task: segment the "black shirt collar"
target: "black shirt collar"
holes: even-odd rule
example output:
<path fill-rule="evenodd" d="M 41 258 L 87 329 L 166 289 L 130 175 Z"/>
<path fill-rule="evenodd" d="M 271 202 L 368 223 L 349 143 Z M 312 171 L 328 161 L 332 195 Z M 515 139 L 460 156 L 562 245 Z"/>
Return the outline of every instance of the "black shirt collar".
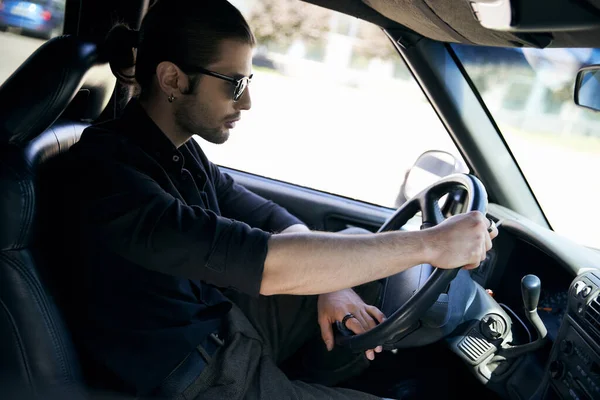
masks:
<path fill-rule="evenodd" d="M 127 105 L 121 118 L 121 121 L 124 125 L 123 133 L 129 137 L 132 141 L 160 163 L 162 167 L 169 171 L 173 171 L 180 172 L 183 167 L 185 161 L 183 155 L 171 141 L 147 114 L 136 98 L 133 98 Z"/>

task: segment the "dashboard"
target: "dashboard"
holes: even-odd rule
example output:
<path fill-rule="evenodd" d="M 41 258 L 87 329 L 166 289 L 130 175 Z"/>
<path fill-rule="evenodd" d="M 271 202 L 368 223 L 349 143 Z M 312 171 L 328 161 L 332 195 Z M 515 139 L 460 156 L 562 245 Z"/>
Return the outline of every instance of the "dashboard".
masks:
<path fill-rule="evenodd" d="M 554 344 L 548 366 L 546 379 L 549 383 L 543 398 L 548 399 L 566 399 L 564 398 L 587 400 L 600 398 L 600 273 L 594 272 L 587 272 L 575 278 L 569 289 L 568 298 L 568 307 L 557 339 Z"/>
<path fill-rule="evenodd" d="M 553 342 L 557 340 L 557 338 L 561 324 L 567 311 L 568 301 L 568 291 L 566 288 L 564 291 L 552 292 L 548 292 L 543 296 L 541 298 L 538 307 L 538 314 L 548 330 L 548 338 Z"/>
<path fill-rule="evenodd" d="M 530 342 L 536 338 L 536 333 L 525 317 L 519 284 L 523 276 L 534 273 L 542 281 L 542 290 L 538 307 L 538 314 L 548 330 L 547 345 L 524 358 L 521 367 L 517 367 L 505 383 L 507 398 L 538 400 L 570 399 L 577 400 L 587 400 L 600 399 L 600 252 L 581 246 L 537 225 L 505 208 L 490 204 L 489 214 L 501 225 L 500 234 L 494 243 L 494 248 L 480 268 L 474 272 L 473 279 L 485 288 L 489 288 L 498 303 L 515 312 L 511 318 L 515 327 L 520 326 L 523 332 L 519 344 Z M 525 323 L 518 324 L 519 316 Z"/>

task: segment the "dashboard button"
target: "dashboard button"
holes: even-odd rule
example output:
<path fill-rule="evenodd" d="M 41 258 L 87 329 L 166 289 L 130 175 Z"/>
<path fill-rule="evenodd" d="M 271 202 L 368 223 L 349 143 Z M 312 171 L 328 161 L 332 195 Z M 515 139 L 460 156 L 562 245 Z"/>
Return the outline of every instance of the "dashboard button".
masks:
<path fill-rule="evenodd" d="M 570 388 L 569 393 L 572 399 L 577 400 L 579 400 L 579 398 L 573 389 L 571 389 Z"/>
<path fill-rule="evenodd" d="M 577 296 L 583 289 L 586 286 L 584 282 L 582 281 L 577 281 L 574 285 L 573 289 L 574 291 L 574 295 Z"/>
<path fill-rule="evenodd" d="M 565 340 L 561 342 L 560 347 L 561 350 L 565 355 L 569 355 L 573 353 L 574 347 L 573 342 L 569 340 Z"/>
<path fill-rule="evenodd" d="M 592 287 L 590 286 L 586 286 L 582 291 L 582 295 L 584 298 L 588 296 L 592 291 Z"/>

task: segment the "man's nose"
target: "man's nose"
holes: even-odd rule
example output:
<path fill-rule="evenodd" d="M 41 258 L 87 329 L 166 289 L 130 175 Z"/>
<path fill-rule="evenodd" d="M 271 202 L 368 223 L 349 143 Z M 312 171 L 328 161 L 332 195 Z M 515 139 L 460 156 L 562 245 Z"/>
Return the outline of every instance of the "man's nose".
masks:
<path fill-rule="evenodd" d="M 250 92 L 250 88 L 248 86 L 241 97 L 236 103 L 236 108 L 239 110 L 248 110 L 251 108 L 252 104 Z"/>

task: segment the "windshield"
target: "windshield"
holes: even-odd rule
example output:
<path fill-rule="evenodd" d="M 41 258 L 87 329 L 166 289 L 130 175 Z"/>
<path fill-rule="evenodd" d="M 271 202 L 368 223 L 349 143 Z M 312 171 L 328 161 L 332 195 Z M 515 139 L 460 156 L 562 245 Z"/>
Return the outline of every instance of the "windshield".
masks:
<path fill-rule="evenodd" d="M 600 197 L 600 180 L 597 175 L 600 170 L 600 113 L 576 106 L 573 100 L 573 92 L 577 71 L 581 66 L 600 63 L 600 49 L 545 49 L 499 48 L 459 45 L 452 46 L 487 106 L 525 176 L 551 225 L 555 231 L 585 245 L 600 248 L 600 214 L 595 209 Z M 581 205 L 590 208 L 586 210 L 580 209 Z"/>

